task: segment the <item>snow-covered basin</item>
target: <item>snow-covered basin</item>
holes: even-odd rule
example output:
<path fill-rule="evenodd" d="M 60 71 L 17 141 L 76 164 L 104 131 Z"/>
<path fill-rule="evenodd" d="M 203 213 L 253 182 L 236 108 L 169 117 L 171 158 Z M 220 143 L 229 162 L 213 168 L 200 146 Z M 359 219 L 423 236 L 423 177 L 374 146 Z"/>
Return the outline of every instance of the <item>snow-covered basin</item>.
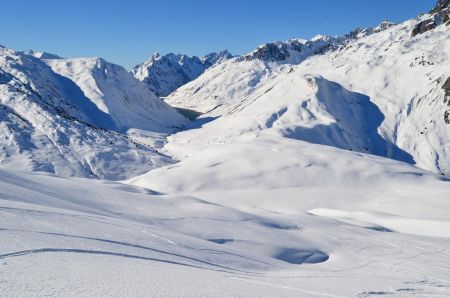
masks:
<path fill-rule="evenodd" d="M 419 235 L 413 232 L 414 224 L 408 231 L 390 231 L 382 220 L 375 223 L 373 217 L 380 220 L 386 212 L 398 220 L 419 218 L 428 225 L 435 221 L 448 223 L 448 183 L 404 164 L 370 156 L 356 156 L 330 148 L 311 147 L 317 158 L 322 154 L 323 166 L 329 174 L 316 169 L 324 177 L 311 186 L 274 187 L 281 179 L 265 186 L 275 175 L 262 178 L 259 185 L 238 186 L 234 189 L 225 189 L 226 184 L 236 178 L 245 180 L 249 166 L 236 151 L 228 151 L 241 165 L 241 178 L 230 172 L 230 180 L 223 179 L 222 184 L 215 192 L 197 190 L 198 196 L 177 194 L 165 195 L 147 189 L 110 182 L 76 178 L 60 178 L 46 174 L 32 174 L 0 170 L 0 291 L 2 297 L 32 296 L 99 297 L 109 296 L 258 297 L 344 297 L 382 293 L 393 296 L 424 295 L 440 296 L 450 290 L 449 274 L 448 238 Z M 271 161 L 253 165 L 264 177 L 263 168 L 281 164 L 275 160 L 276 156 L 291 157 L 286 143 L 281 153 L 268 139 L 252 145 L 264 145 L 266 150 L 278 153 L 266 157 Z M 367 166 L 367 174 L 339 186 L 345 177 L 350 179 L 353 168 Z M 295 181 L 294 172 L 279 167 L 277 172 L 286 181 Z M 331 159 L 342 166 L 350 157 L 356 161 L 339 172 L 330 163 Z M 384 164 L 386 179 L 377 179 L 377 163 Z M 293 163 L 298 175 L 306 168 Z M 351 214 L 359 210 L 372 213 L 367 215 Z M 194 170 L 188 175 L 203 180 Z M 302 144 L 294 148 L 302 154 L 301 147 L 313 145 Z M 166 170 L 169 178 L 181 179 Z M 330 209 L 348 213 L 343 217 Z M 235 144 L 244 153 L 245 144 Z M 195 167 L 201 171 L 203 163 Z M 317 208 L 328 208 L 326 213 Z M 205 162 L 212 158 L 204 155 Z M 253 155 L 259 153 L 252 148 Z"/>

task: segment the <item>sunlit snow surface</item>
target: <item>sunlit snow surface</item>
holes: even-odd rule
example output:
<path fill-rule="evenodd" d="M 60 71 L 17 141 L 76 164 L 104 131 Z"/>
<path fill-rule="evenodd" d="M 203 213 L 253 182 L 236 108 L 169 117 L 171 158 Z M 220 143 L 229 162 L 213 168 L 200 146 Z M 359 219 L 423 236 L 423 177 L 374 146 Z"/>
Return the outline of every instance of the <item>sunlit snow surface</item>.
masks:
<path fill-rule="evenodd" d="M 382 158 L 291 140 L 282 141 L 264 137 L 257 141 L 220 146 L 212 153 L 204 152 L 170 168 L 153 171 L 138 183 L 170 191 L 170 195 L 116 183 L 4 171 L 0 171 L 0 252 L 0 293 L 6 297 L 29 296 L 170 296 L 299 297 L 330 297 L 369 296 L 374 293 L 383 293 L 389 296 L 419 296 L 444 297 L 450 293 L 450 262 L 449 253 L 450 221 L 449 182 L 402 163 Z"/>
<path fill-rule="evenodd" d="M 36 103 L 36 95 L 7 74 L 0 73 L 2 97 L 2 132 L 9 132 L 10 143 L 3 140 L 2 159 L 7 161 L 0 170 L 0 297 L 407 297 L 450 297 L 450 181 L 446 176 L 433 174 L 407 163 L 414 159 L 418 166 L 436 171 L 447 169 L 448 128 L 440 124 L 444 108 L 443 94 L 435 80 L 447 76 L 448 53 L 427 44 L 427 38 L 448 49 L 448 32 L 439 29 L 414 42 L 408 40 L 413 21 L 380 32 L 380 46 L 375 35 L 365 37 L 352 55 L 352 48 L 306 60 L 302 64 L 269 66 L 257 61 L 230 61 L 215 66 L 195 81 L 180 89 L 167 100 L 175 101 L 192 91 L 196 94 L 184 108 L 204 107 L 206 114 L 169 138 L 162 152 L 151 152 L 157 159 L 154 170 L 121 183 L 82 178 L 56 177 L 44 166 L 47 156 L 57 175 L 86 177 L 85 168 L 75 162 L 109 148 L 130 158 L 116 157 L 111 164 L 107 157 L 95 163 L 93 169 L 117 175 L 147 162 L 138 158 L 147 154 L 125 140 L 109 143 L 114 133 L 60 117 Z M 96 59 L 48 61 L 53 70 L 29 58 L 37 67 L 47 74 L 51 82 L 33 81 L 59 86 L 55 72 L 74 82 L 91 101 L 85 103 L 119 127 L 129 128 L 127 132 L 134 140 L 151 145 L 164 142 L 158 129 L 146 130 L 123 116 L 136 110 L 117 113 L 117 97 L 103 93 L 104 74 L 123 71 Z M 54 153 L 64 139 L 63 129 L 73 132 L 71 141 L 81 139 L 70 153 Z M 418 62 L 411 67 L 410 62 L 423 51 L 427 53 L 424 60 L 442 63 L 430 70 Z M 373 59 L 391 38 L 395 50 L 389 59 Z M 96 120 L 80 106 L 66 112 L 87 122 Z M 426 141 L 418 136 L 423 124 L 435 120 L 434 130 L 429 130 Z M 8 51 L 2 65 L 11 67 L 10 55 L 26 63 L 27 59 Z M 160 105 L 176 123 L 185 121 L 166 106 Z M 27 135 L 14 133 L 20 129 L 30 134 L 36 148 L 27 143 Z M 367 71 L 365 57 L 369 57 L 375 65 Z M 388 90 L 391 97 L 383 101 L 380 90 Z M 89 76 L 91 69 L 102 69 L 102 75 Z M 25 71 L 17 71 L 18 78 L 27 78 Z M 431 80 L 421 81 L 418 75 L 430 76 Z M 399 54 L 410 45 L 412 53 Z M 209 87 L 196 91 L 199 85 Z"/>
<path fill-rule="evenodd" d="M 438 173 L 450 174 L 450 130 L 443 117 L 450 108 L 442 86 L 450 76 L 450 31 L 448 26 L 441 26 L 436 29 L 412 38 L 411 33 L 417 22 L 430 17 L 426 15 L 418 19 L 408 21 L 387 28 L 383 31 L 358 38 L 335 51 L 309 57 L 298 65 L 288 64 L 289 61 L 265 62 L 259 60 L 243 61 L 235 58 L 209 69 L 196 80 L 178 89 L 165 100 L 172 105 L 202 112 L 209 118 L 224 116 L 214 126 L 229 129 L 228 135 L 270 128 L 280 131 L 283 135 L 303 140 L 390 157 L 409 162 L 414 161 L 417 166 Z M 371 123 L 370 130 L 388 143 L 387 148 L 375 147 L 361 139 L 368 136 L 361 124 Z M 316 86 L 305 88 L 305 77 L 312 77 Z M 355 121 L 345 122 L 348 116 L 352 116 Z"/>

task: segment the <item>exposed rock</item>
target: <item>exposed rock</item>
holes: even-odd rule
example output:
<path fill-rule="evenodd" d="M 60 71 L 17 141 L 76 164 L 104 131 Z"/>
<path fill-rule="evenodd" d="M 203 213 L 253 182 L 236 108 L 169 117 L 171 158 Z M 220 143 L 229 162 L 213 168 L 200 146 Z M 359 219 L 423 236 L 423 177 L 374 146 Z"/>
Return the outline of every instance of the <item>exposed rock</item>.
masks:
<path fill-rule="evenodd" d="M 450 124 L 450 112 L 448 109 L 444 114 L 444 120 L 446 124 Z"/>
<path fill-rule="evenodd" d="M 281 61 L 286 60 L 290 55 L 287 49 L 287 45 L 286 44 L 282 44 L 278 45 L 274 43 L 269 43 L 262 46 L 257 49 L 250 55 L 246 55 L 246 60 L 250 60 L 257 59 L 264 61 L 271 61 L 269 62 Z"/>
<path fill-rule="evenodd" d="M 429 12 L 432 14 L 437 13 L 447 8 L 450 8 L 450 0 L 438 0 L 438 1 L 435 7 Z"/>
<path fill-rule="evenodd" d="M 224 50 L 218 53 L 211 53 L 201 58 L 203 65 L 207 68 L 208 68 L 216 64 L 220 63 L 229 59 L 233 58 L 233 55 L 226 50 Z"/>
<path fill-rule="evenodd" d="M 363 29 L 358 28 L 345 35 L 334 37 L 318 35 L 309 40 L 297 39 L 292 39 L 282 42 L 273 42 L 262 45 L 252 52 L 240 57 L 241 59 L 249 61 L 257 59 L 262 61 L 271 62 L 282 62 L 299 63 L 305 59 L 313 55 L 319 55 L 346 45 L 350 42 L 369 35 L 381 32 L 395 25 L 385 20 L 376 27 Z"/>
<path fill-rule="evenodd" d="M 446 94 L 446 96 L 450 96 L 450 77 L 449 77 L 442 87 L 443 91 L 444 90 Z"/>
<path fill-rule="evenodd" d="M 412 37 L 430 31 L 443 24 L 450 25 L 450 0 L 439 0 L 436 5 L 434 9 L 429 12 L 434 16 L 417 24 L 413 30 Z"/>
<path fill-rule="evenodd" d="M 435 23 L 434 19 L 428 19 L 417 24 L 414 28 L 412 33 L 412 37 L 414 37 L 420 34 L 422 34 L 431 30 L 435 29 L 437 26 L 436 21 Z"/>

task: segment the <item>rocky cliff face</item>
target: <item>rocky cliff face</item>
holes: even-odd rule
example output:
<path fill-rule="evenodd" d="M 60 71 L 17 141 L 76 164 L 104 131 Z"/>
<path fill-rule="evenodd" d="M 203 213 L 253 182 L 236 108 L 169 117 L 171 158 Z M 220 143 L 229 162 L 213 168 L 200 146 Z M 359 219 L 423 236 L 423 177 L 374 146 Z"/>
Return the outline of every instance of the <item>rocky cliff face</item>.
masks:
<path fill-rule="evenodd" d="M 434 9 L 431 12 L 432 14 L 437 13 L 445 9 L 446 9 L 450 8 L 450 0 L 439 0 L 436 5 Z"/>
<path fill-rule="evenodd" d="M 250 61 L 255 59 L 266 62 L 277 62 L 292 63 L 296 64 L 313 55 L 322 54 L 328 51 L 338 49 L 338 48 L 347 44 L 352 41 L 372 34 L 381 32 L 389 28 L 395 24 L 385 21 L 373 28 L 356 29 L 345 35 L 335 37 L 318 35 L 310 40 L 297 39 L 293 39 L 283 42 L 281 41 L 269 43 L 262 45 L 252 52 L 240 58 L 242 60 Z"/>
<path fill-rule="evenodd" d="M 327 36 L 317 36 L 311 40 L 293 39 L 283 42 L 277 42 L 269 43 L 259 46 L 257 49 L 250 53 L 240 58 L 244 60 L 249 61 L 257 59 L 258 60 L 268 62 L 281 62 L 298 63 L 311 55 L 323 53 L 331 49 L 336 48 L 343 43 L 343 39 Z"/>
<path fill-rule="evenodd" d="M 450 26 L 450 0 L 439 0 L 434 8 L 429 13 L 433 16 L 430 18 L 428 18 L 418 23 L 415 27 L 412 33 L 412 38 L 418 35 L 432 30 L 436 28 L 441 25 Z"/>
<path fill-rule="evenodd" d="M 444 84 L 442 88 L 446 92 L 446 96 L 449 97 L 450 97 L 450 76 Z M 449 104 L 450 106 L 450 101 Z"/>

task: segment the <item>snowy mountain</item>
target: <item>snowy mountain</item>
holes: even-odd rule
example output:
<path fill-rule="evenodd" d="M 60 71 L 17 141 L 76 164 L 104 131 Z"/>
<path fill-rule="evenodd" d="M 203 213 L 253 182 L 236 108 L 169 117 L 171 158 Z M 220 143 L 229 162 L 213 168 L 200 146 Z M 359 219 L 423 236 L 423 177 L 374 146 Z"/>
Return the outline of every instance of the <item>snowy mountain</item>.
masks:
<path fill-rule="evenodd" d="M 63 176 L 93 177 L 109 179 L 122 179 L 142 173 L 165 164 L 171 163 L 170 159 L 143 144 L 139 144 L 128 136 L 119 134 L 125 130 L 144 129 L 157 133 L 168 133 L 187 121 L 173 109 L 156 97 L 123 69 L 100 60 L 52 60 L 47 62 L 67 77 L 62 76 L 52 70 L 43 60 L 2 47 L 0 51 L 0 127 L 1 131 L 0 148 L 0 167 L 26 171 L 44 171 Z M 64 72 L 60 69 L 61 65 L 67 67 Z M 125 121 L 122 117 L 128 117 Z"/>
<path fill-rule="evenodd" d="M 248 54 L 222 61 L 216 55 L 182 62 L 190 74 L 206 65 L 211 66 L 197 78 L 169 95 L 166 101 L 180 108 L 204 113 L 190 123 L 121 67 L 98 58 L 48 59 L 0 47 L 0 248 L 0 296 L 11 297 L 373 297 L 447 297 L 450 292 L 450 177 L 450 31 L 445 20 L 450 0 L 439 0 L 435 10 L 400 24 L 385 22 L 374 28 L 358 29 L 342 37 L 317 36 L 310 40 L 295 39 L 263 45 Z M 162 83 L 178 81 L 180 56 L 158 57 L 149 72 L 159 69 Z"/>
<path fill-rule="evenodd" d="M 195 79 L 208 68 L 216 64 L 218 64 L 231 58 L 232 56 L 227 50 L 217 53 L 212 53 L 200 58 L 195 56 L 191 57 L 184 55 L 172 53 L 162 56 L 157 53 L 153 55 L 150 59 L 142 64 L 136 66 L 132 71 L 133 75 L 139 80 L 143 82 L 152 92 L 159 96 L 166 96 L 168 95 L 181 86 Z"/>
<path fill-rule="evenodd" d="M 156 96 L 131 75 L 123 67 L 107 62 L 100 58 L 79 58 L 77 59 L 54 59 L 45 61 L 56 73 L 72 81 L 80 88 L 88 102 L 82 108 L 87 109 L 85 114 L 89 115 L 89 123 L 98 127 L 123 132 L 131 128 L 166 133 L 173 131 L 173 127 L 182 125 L 186 121 L 183 117 Z"/>
<path fill-rule="evenodd" d="M 40 59 L 63 59 L 63 58 L 57 55 L 42 51 L 28 50 L 21 52 L 24 54 L 33 56 Z"/>
<path fill-rule="evenodd" d="M 425 20 L 435 17 L 439 13 L 426 15 L 396 25 L 385 22 L 375 28 L 355 31 L 343 37 L 333 38 L 318 37 L 309 41 L 295 40 L 265 45 L 246 55 L 232 59 L 209 69 L 197 79 L 173 92 L 166 100 L 171 105 L 204 113 L 203 118 L 222 117 L 207 125 L 223 131 L 224 136 L 214 131 L 209 138 L 225 139 L 233 135 L 238 136 L 248 132 L 258 134 L 273 130 L 284 136 L 316 143 L 385 156 L 415 164 L 425 169 L 444 174 L 450 174 L 450 143 L 448 101 L 443 88 L 446 81 L 450 76 L 450 33 L 446 25 L 438 26 L 433 30 L 411 38 L 412 33 L 418 25 Z"/>

